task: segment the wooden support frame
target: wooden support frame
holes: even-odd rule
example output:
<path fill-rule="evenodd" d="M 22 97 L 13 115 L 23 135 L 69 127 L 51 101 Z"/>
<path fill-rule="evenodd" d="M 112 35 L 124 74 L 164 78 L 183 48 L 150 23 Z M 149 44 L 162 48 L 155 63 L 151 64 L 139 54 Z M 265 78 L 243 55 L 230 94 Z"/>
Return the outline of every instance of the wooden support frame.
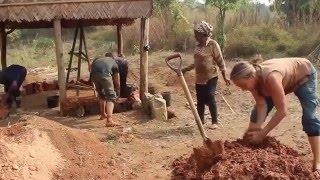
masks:
<path fill-rule="evenodd" d="M 75 54 L 73 53 L 75 48 L 76 42 L 76 41 L 78 34 L 79 29 L 77 28 L 76 27 L 75 34 L 71 50 L 69 54 L 70 54 L 70 56 L 67 72 L 66 83 L 68 83 L 69 78 L 71 70 L 73 55 Z"/>
<path fill-rule="evenodd" d="M 1 49 L 1 63 L 2 69 L 6 68 L 7 66 L 7 62 L 6 58 L 7 52 L 7 34 L 5 30 L 5 26 L 3 25 L 1 25 L 0 28 L 0 33 Z"/>
<path fill-rule="evenodd" d="M 123 41 L 122 30 L 123 26 L 122 24 L 118 24 L 117 27 L 117 33 L 118 49 L 118 55 L 119 57 L 123 55 Z"/>
<path fill-rule="evenodd" d="M 149 19 L 147 18 L 141 18 L 141 28 L 140 47 L 140 97 L 144 105 L 146 103 L 145 100 L 144 94 L 148 92 L 148 49 L 146 48 L 149 44 Z"/>
<path fill-rule="evenodd" d="M 81 72 L 82 60 L 84 60 L 88 62 L 88 70 L 90 73 L 90 63 L 88 55 L 87 45 L 86 43 L 84 29 L 81 23 L 82 22 L 79 22 L 75 30 L 75 33 L 71 50 L 69 53 L 70 55 L 70 57 L 67 70 L 67 76 L 66 81 L 67 85 L 69 83 L 70 73 L 72 71 L 77 71 L 77 80 L 79 83 L 81 76 Z M 72 66 L 73 62 L 73 58 L 74 56 L 78 59 L 77 66 L 78 67 L 74 68 Z M 77 42 L 78 35 L 79 33 L 79 41 L 78 52 L 75 51 L 76 46 Z M 78 97 L 79 95 L 79 89 L 77 89 L 76 93 Z"/>
<path fill-rule="evenodd" d="M 65 74 L 65 70 L 63 58 L 63 48 L 62 37 L 61 30 L 62 32 L 61 24 L 61 20 L 59 19 L 55 19 L 53 23 L 54 25 L 54 30 L 55 44 L 56 56 L 58 72 L 58 80 L 59 88 L 60 104 L 66 99 L 66 87 Z M 64 113 L 63 112 L 60 105 L 60 113 Z"/>

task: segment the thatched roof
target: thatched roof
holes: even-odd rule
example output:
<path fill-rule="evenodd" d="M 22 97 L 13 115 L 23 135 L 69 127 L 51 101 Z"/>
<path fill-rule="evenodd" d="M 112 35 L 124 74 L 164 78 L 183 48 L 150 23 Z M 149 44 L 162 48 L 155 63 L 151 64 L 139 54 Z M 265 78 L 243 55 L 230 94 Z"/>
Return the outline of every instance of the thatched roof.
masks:
<path fill-rule="evenodd" d="M 80 22 L 85 26 L 92 25 L 113 25 L 121 23 L 124 24 L 129 24 L 138 18 L 145 18 L 151 16 L 152 12 L 152 0 L 35 0 L 0 0 L 0 23 L 4 23 L 9 28 L 32 28 L 51 27 L 54 19 L 58 18 L 62 20 L 62 25 L 65 27 L 73 27 Z"/>

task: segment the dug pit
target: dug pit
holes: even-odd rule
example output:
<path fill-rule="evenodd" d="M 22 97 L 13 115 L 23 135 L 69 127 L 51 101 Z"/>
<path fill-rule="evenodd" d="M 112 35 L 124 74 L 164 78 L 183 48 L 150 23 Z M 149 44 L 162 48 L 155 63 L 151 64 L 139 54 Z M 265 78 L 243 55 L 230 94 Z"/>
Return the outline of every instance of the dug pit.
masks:
<path fill-rule="evenodd" d="M 204 147 L 194 149 L 194 153 L 190 157 L 186 158 L 181 157 L 175 160 L 172 165 L 173 169 L 172 174 L 172 179 L 250 179 L 317 179 L 311 169 L 311 163 L 304 161 L 298 152 L 281 144 L 275 138 L 268 137 L 263 143 L 262 145 L 256 146 L 251 145 L 247 142 L 241 139 L 231 142 L 224 142 L 224 153 L 222 154 L 210 156 Z"/>

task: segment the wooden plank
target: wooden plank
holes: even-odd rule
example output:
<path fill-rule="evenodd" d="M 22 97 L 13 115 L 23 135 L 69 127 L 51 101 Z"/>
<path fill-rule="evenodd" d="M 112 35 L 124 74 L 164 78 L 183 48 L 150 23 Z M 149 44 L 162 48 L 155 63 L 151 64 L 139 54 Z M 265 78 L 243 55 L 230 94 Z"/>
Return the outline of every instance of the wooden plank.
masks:
<path fill-rule="evenodd" d="M 63 102 L 66 98 L 66 87 L 65 74 L 65 70 L 63 58 L 63 47 L 61 31 L 61 20 L 59 19 L 55 19 L 54 22 L 54 29 L 55 43 L 56 57 L 58 69 L 58 80 L 59 88 L 60 104 L 61 106 L 61 102 Z M 60 113 L 62 113 L 62 110 L 60 105 Z"/>
<path fill-rule="evenodd" d="M 120 25 L 117 25 L 117 32 L 118 48 L 118 56 L 124 55 L 123 54 L 123 41 L 122 30 L 122 26 L 123 28 L 122 24 L 118 24 Z"/>
<path fill-rule="evenodd" d="M 140 49 L 140 97 L 143 103 L 145 103 L 145 99 L 144 95 L 147 91 L 148 93 L 148 51 L 145 50 L 144 47 L 149 44 L 149 19 L 147 18 L 142 18 L 141 21 L 141 30 Z"/>
<path fill-rule="evenodd" d="M 1 61 L 2 69 L 6 68 L 7 66 L 6 53 L 7 55 L 7 34 L 5 30 L 5 27 L 3 26 L 2 25 L 0 30 L 1 46 Z"/>

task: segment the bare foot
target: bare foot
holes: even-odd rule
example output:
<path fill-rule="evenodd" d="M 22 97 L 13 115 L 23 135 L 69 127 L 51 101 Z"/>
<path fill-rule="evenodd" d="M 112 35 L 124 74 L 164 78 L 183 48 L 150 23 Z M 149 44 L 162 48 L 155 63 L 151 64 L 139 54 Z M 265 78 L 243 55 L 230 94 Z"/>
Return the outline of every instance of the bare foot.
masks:
<path fill-rule="evenodd" d="M 100 116 L 99 120 L 103 120 L 107 118 L 107 116 Z"/>
<path fill-rule="evenodd" d="M 208 125 L 208 128 L 212 130 L 213 130 L 218 128 L 218 124 L 214 123 L 215 124 Z"/>
<path fill-rule="evenodd" d="M 106 125 L 105 123 L 106 127 L 113 127 L 121 125 L 114 120 L 114 119 L 109 117 L 106 121 Z"/>

